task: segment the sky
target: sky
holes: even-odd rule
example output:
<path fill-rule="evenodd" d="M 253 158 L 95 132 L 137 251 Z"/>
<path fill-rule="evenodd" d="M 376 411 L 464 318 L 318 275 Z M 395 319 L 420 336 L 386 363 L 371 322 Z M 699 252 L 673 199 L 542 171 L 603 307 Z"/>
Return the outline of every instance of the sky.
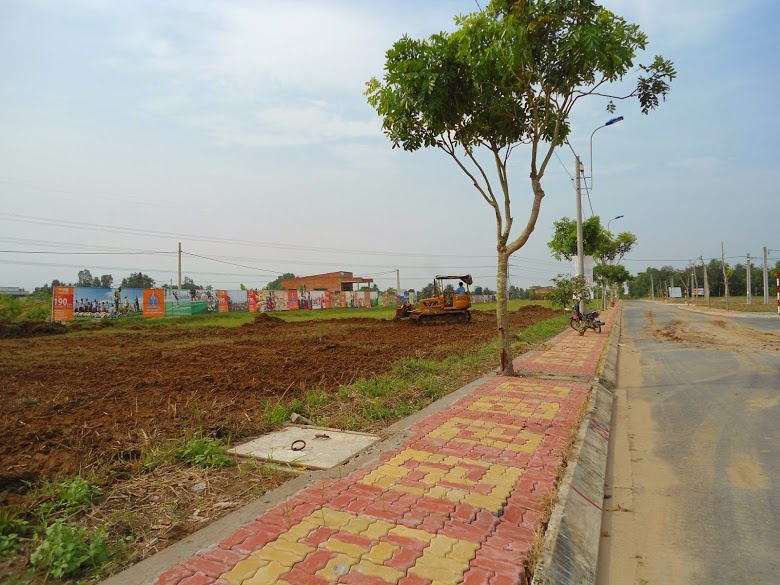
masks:
<path fill-rule="evenodd" d="M 404 34 L 419 38 L 454 28 L 453 16 L 478 10 L 477 1 L 217 1 L 1 0 L 0 17 L 0 286 L 38 287 L 53 279 L 74 283 L 81 268 L 120 279 L 140 270 L 162 284 L 178 281 L 177 243 L 182 242 L 182 275 L 216 288 L 261 287 L 284 272 L 306 275 L 341 270 L 374 279 L 382 290 L 395 285 L 398 269 L 402 288 L 422 289 L 436 273 L 472 274 L 476 284 L 495 289 L 495 223 L 492 211 L 450 158 L 435 149 L 408 153 L 392 148 L 364 94 L 366 80 L 383 75 L 385 51 Z M 589 148 L 590 133 L 611 117 L 602 98 L 581 101 L 573 113 L 571 145 L 594 176 L 590 198 L 584 201 L 585 217 L 598 214 L 613 232 L 630 231 L 639 242 L 623 262 L 632 275 L 650 266 L 687 266 L 693 258 L 720 258 L 722 242 L 729 262 L 737 264 L 769 247 L 770 265 L 780 258 L 780 165 L 778 96 L 780 91 L 780 6 L 772 0 L 604 0 L 603 5 L 639 25 L 651 43 L 638 62 L 648 62 L 656 53 L 673 60 L 678 73 L 665 104 L 645 117 L 635 102 L 617 103 L 623 122 L 599 130 Z M 511 258 L 510 283 L 523 288 L 548 285 L 551 278 L 571 271 L 571 264 L 555 262 L 547 247 L 556 220 L 575 215 L 574 160 L 571 149 L 559 149 L 542 182 L 546 192 L 537 226 L 528 243 Z M 521 147 L 513 152 L 509 177 L 516 236 L 530 211 L 529 151 Z"/>

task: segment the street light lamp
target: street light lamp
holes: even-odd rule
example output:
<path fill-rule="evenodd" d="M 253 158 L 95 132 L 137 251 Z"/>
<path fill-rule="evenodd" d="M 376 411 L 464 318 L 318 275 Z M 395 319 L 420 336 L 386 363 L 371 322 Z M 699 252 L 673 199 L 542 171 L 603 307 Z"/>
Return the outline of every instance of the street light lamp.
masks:
<path fill-rule="evenodd" d="M 603 125 L 596 128 L 592 133 L 590 137 L 590 179 L 591 183 L 590 188 L 593 189 L 593 135 L 599 130 L 603 128 L 614 124 L 620 122 L 624 120 L 624 116 L 619 116 L 609 120 Z"/>
<path fill-rule="evenodd" d="M 609 220 L 607 230 L 608 232 L 610 228 L 609 227 L 612 221 L 619 219 L 624 217 L 624 215 L 619 215 Z"/>

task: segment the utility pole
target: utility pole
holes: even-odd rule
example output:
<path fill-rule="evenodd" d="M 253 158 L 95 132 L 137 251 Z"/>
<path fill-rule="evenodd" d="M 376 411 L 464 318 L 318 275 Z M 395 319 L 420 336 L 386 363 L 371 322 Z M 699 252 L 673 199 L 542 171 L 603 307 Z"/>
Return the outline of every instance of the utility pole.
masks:
<path fill-rule="evenodd" d="M 396 303 L 398 303 L 400 299 L 399 294 L 400 296 L 400 270 L 396 268 L 396 278 L 397 282 L 396 295 Z"/>
<path fill-rule="evenodd" d="M 749 252 L 747 255 L 746 278 L 746 284 L 747 304 L 752 304 L 751 288 L 751 260 Z"/>
<path fill-rule="evenodd" d="M 694 261 L 691 267 L 692 268 L 693 284 L 695 288 L 693 289 L 695 293 L 694 297 L 696 306 L 698 306 L 698 289 L 699 291 L 698 282 L 698 277 L 696 271 L 696 266 Z"/>
<path fill-rule="evenodd" d="M 728 278 L 725 261 L 725 256 L 724 245 L 722 241 L 722 269 L 724 280 L 724 287 L 727 310 L 730 310 L 729 303 L 729 297 Z"/>
<path fill-rule="evenodd" d="M 178 244 L 178 290 L 181 294 L 182 284 L 182 252 L 181 241 Z"/>
<path fill-rule="evenodd" d="M 767 247 L 763 247 L 763 283 L 764 299 L 763 304 L 769 304 L 769 288 L 768 265 L 768 251 Z"/>
<path fill-rule="evenodd" d="M 576 210 L 577 232 L 577 270 L 579 276 L 585 277 L 584 270 L 584 254 L 583 231 L 582 209 L 581 186 L 581 174 L 584 169 L 578 156 L 575 154 L 576 178 Z M 586 314 L 586 307 L 584 299 L 580 298 L 579 303 L 579 308 L 582 315 Z"/>
<path fill-rule="evenodd" d="M 705 298 L 709 307 L 711 307 L 710 294 L 708 279 L 708 273 L 706 265 L 704 264 L 703 255 L 700 259 L 703 267 L 704 273 L 704 292 Z"/>

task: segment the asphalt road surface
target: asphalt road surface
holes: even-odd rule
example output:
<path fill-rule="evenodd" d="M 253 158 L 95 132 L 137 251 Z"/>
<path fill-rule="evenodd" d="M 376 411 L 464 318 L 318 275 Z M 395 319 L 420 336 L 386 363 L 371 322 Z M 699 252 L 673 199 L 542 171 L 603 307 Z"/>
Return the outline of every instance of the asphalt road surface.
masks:
<path fill-rule="evenodd" d="M 625 302 L 619 366 L 608 466 L 597 583 L 601 585 L 780 584 L 780 317 L 710 315 L 658 303 Z"/>

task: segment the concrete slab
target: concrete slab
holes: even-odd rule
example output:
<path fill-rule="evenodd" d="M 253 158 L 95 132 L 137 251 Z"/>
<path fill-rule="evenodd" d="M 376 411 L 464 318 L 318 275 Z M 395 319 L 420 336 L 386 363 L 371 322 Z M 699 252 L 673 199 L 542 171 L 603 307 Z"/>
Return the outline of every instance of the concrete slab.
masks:
<path fill-rule="evenodd" d="M 365 433 L 352 432 L 322 427 L 295 425 L 287 425 L 281 430 L 257 438 L 232 448 L 228 451 L 239 456 L 251 457 L 261 460 L 287 464 L 315 469 L 328 469 L 342 463 L 378 440 L 378 436 Z"/>

